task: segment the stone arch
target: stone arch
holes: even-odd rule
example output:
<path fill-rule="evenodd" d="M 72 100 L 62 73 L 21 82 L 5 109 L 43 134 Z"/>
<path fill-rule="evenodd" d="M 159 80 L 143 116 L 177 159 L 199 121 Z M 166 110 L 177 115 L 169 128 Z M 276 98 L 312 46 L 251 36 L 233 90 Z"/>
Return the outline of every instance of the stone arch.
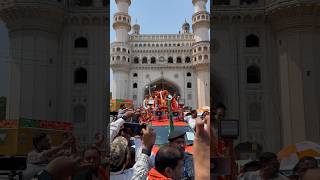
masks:
<path fill-rule="evenodd" d="M 162 89 L 168 90 L 172 96 L 175 91 L 177 96 L 181 96 L 182 95 L 181 93 L 183 92 L 181 87 L 179 85 L 172 81 L 166 78 L 161 77 L 161 78 L 156 79 L 153 81 L 147 84 L 146 85 L 145 87 L 149 86 L 155 88 L 151 88 L 151 94 L 154 91 L 164 90 Z M 144 98 L 149 92 L 149 88 L 145 88 Z M 156 85 L 156 87 L 153 86 Z"/>

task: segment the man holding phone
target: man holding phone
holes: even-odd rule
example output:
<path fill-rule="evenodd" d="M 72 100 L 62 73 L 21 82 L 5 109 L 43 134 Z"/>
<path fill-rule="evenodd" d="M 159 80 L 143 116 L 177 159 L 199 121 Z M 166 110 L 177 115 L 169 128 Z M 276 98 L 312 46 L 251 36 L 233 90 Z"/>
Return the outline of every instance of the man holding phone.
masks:
<path fill-rule="evenodd" d="M 82 164 L 90 164 L 91 166 L 76 174 L 72 177 L 72 180 L 96 180 L 94 179 L 103 180 L 109 180 L 108 175 L 106 171 L 102 166 L 101 168 L 101 153 L 98 148 L 93 147 L 86 150 L 83 155 L 83 159 Z"/>

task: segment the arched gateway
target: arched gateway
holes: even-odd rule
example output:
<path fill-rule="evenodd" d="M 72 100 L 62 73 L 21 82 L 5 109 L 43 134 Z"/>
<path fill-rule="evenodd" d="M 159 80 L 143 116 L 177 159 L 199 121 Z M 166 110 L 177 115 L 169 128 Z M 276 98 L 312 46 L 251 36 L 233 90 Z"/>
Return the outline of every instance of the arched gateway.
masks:
<path fill-rule="evenodd" d="M 145 91 L 144 96 L 145 94 L 144 98 L 147 95 L 149 95 L 149 90 L 152 95 L 152 92 L 157 91 L 166 90 L 172 95 L 177 94 L 175 95 L 180 96 L 180 91 L 178 86 L 172 82 L 168 81 L 164 79 L 162 79 L 152 82 L 145 87 Z"/>

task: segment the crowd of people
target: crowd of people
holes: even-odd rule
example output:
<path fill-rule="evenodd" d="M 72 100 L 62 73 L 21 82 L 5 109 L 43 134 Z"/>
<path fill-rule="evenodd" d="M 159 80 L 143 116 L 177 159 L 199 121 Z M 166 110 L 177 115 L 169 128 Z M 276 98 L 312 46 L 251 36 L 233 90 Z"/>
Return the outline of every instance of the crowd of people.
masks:
<path fill-rule="evenodd" d="M 72 134 L 63 142 L 58 146 L 52 147 L 49 136 L 45 133 L 39 133 L 33 137 L 33 150 L 27 154 L 27 168 L 23 173 L 24 179 L 45 180 L 126 180 L 137 180 L 170 179 L 174 180 L 187 179 L 210 179 L 210 162 L 207 156 L 210 152 L 210 132 L 208 128 L 204 128 L 209 122 L 210 117 L 206 116 L 205 120 L 199 118 L 195 118 L 194 127 L 197 131 L 194 141 L 194 151 L 198 154 L 195 158 L 189 153 L 185 151 L 186 141 L 186 132 L 178 131 L 171 132 L 168 137 L 168 143 L 160 147 L 156 154 L 152 152 L 157 136 L 156 132 L 150 126 L 146 125 L 142 128 L 141 133 L 136 134 L 132 134 L 132 129 L 128 129 L 123 125 L 127 122 L 140 123 L 140 119 L 143 114 L 143 110 L 138 109 L 134 110 L 126 109 L 121 109 L 114 121 L 110 122 L 109 127 L 110 132 L 109 141 L 110 154 L 101 148 L 103 144 L 108 142 L 104 136 L 99 132 L 96 136 L 96 142 L 84 149 L 78 149 L 76 139 Z"/>
<path fill-rule="evenodd" d="M 175 180 L 188 179 L 210 179 L 210 159 L 207 157 L 210 152 L 210 128 L 206 128 L 204 126 L 210 127 L 210 116 L 206 116 L 204 120 L 200 118 L 196 118 L 195 126 L 196 132 L 193 148 L 193 152 L 198 154 L 194 156 L 185 151 L 186 141 L 185 136 L 186 132 L 175 130 L 171 132 L 168 137 L 168 143 L 160 147 L 158 151 L 154 154 L 152 150 L 156 140 L 157 136 L 156 132 L 151 127 L 147 125 L 145 129 L 142 129 L 142 135 L 130 135 L 124 126 L 126 122 L 133 122 L 139 114 L 140 110 L 127 110 L 125 111 L 121 110 L 116 120 L 110 123 L 110 180 L 116 180 L 135 179 L 140 180 L 171 179 Z"/>
<path fill-rule="evenodd" d="M 96 180 L 94 179 L 103 180 L 108 180 L 109 176 L 106 164 L 100 163 L 103 158 L 101 151 L 101 146 L 105 139 L 101 133 L 96 133 L 96 139 L 97 141 L 90 146 L 85 149 L 81 151 L 77 149 L 77 144 L 75 139 L 72 135 L 60 145 L 56 147 L 52 147 L 50 140 L 47 134 L 43 133 L 39 133 L 33 137 L 33 145 L 34 149 L 28 153 L 27 160 L 27 169 L 23 173 L 24 179 L 53 180 Z"/>
<path fill-rule="evenodd" d="M 212 179 L 223 179 L 254 180 L 316 180 L 320 180 L 320 170 L 318 166 L 318 161 L 314 157 L 306 156 L 300 159 L 295 166 L 292 173 L 287 174 L 280 172 L 280 162 L 278 157 L 275 153 L 271 152 L 263 152 L 257 160 L 253 160 L 245 164 L 244 165 L 239 172 L 236 173 L 236 177 L 225 176 L 225 177 L 217 175 L 212 168 Z M 211 137 L 215 138 L 212 145 L 211 154 L 215 157 L 219 157 L 221 155 L 217 147 L 220 141 L 225 139 L 218 137 L 219 125 L 220 121 L 224 119 L 226 114 L 226 108 L 223 104 L 219 103 L 214 107 L 215 111 L 212 119 L 213 123 L 214 132 L 217 134 Z M 236 162 L 231 162 L 231 164 L 236 164 Z M 230 156 L 234 156 L 234 154 L 229 154 Z M 235 161 L 235 158 L 232 160 Z"/>
<path fill-rule="evenodd" d="M 301 158 L 294 168 L 293 170 L 293 174 L 287 176 L 283 175 L 279 172 L 280 164 L 277 158 L 276 154 L 269 152 L 264 152 L 260 157 L 258 161 L 256 160 L 246 163 L 242 169 L 242 171 L 238 178 L 240 180 L 262 180 L 266 179 L 271 180 L 307 180 L 320 179 L 320 172 L 317 160 L 313 157 L 308 156 Z M 313 172 L 312 174 L 309 172 Z"/>
<path fill-rule="evenodd" d="M 217 150 L 218 134 L 217 121 L 225 117 L 225 107 L 221 105 L 216 108 L 212 119 L 207 111 L 200 116 L 195 109 L 185 114 L 185 121 L 195 132 L 195 136 L 192 150 L 192 154 L 185 151 L 186 143 L 186 132 L 174 130 L 169 133 L 167 138 L 168 143 L 160 146 L 157 152 L 153 151 L 156 140 L 160 136 L 156 132 L 148 123 L 142 124 L 146 121 L 140 121 L 143 114 L 143 109 L 128 109 L 122 106 L 117 115 L 109 125 L 110 136 L 108 140 L 101 133 L 97 133 L 95 143 L 80 151 L 77 147 L 76 139 L 72 135 L 60 145 L 56 147 L 52 147 L 47 134 L 41 133 L 33 137 L 33 143 L 34 149 L 27 155 L 28 167 L 24 174 L 25 179 L 52 180 L 166 180 L 193 180 L 222 179 L 257 180 L 320 180 L 320 175 L 317 160 L 312 157 L 305 157 L 300 160 L 295 167 L 292 175 L 288 176 L 282 175 L 279 169 L 280 165 L 276 154 L 269 152 L 262 153 L 259 159 L 250 162 L 244 165 L 237 177 L 224 178 L 215 175 L 215 172 L 209 172 L 215 170 L 210 163 L 210 160 L 218 156 Z M 141 124 L 142 130 L 138 133 L 134 133 L 135 131 L 127 127 L 125 123 L 134 123 Z M 105 143 L 110 152 L 101 149 Z"/>

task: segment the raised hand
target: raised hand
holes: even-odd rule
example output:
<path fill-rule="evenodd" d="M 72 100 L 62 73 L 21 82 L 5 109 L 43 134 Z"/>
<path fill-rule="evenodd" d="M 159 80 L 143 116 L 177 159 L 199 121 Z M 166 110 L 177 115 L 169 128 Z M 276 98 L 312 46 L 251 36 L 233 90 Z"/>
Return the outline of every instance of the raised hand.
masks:
<path fill-rule="evenodd" d="M 142 138 L 142 142 L 145 147 L 149 149 L 151 149 L 155 143 L 156 138 L 156 134 L 152 128 L 148 127 L 146 129 L 142 129 L 143 134 Z"/>
<path fill-rule="evenodd" d="M 125 112 L 124 116 L 125 116 L 129 119 L 134 115 L 134 111 L 128 111 L 126 112 Z"/>
<path fill-rule="evenodd" d="M 210 157 L 210 145 L 211 140 L 212 133 L 210 123 L 210 116 L 206 116 L 204 121 L 200 118 L 196 118 L 196 133 L 194 141 L 193 150 L 193 154 L 195 154 L 195 156 L 193 156 L 194 160 L 194 165 L 196 173 L 196 175 L 195 179 L 198 180 L 210 179 Z M 208 128 L 204 128 L 205 122 Z"/>

